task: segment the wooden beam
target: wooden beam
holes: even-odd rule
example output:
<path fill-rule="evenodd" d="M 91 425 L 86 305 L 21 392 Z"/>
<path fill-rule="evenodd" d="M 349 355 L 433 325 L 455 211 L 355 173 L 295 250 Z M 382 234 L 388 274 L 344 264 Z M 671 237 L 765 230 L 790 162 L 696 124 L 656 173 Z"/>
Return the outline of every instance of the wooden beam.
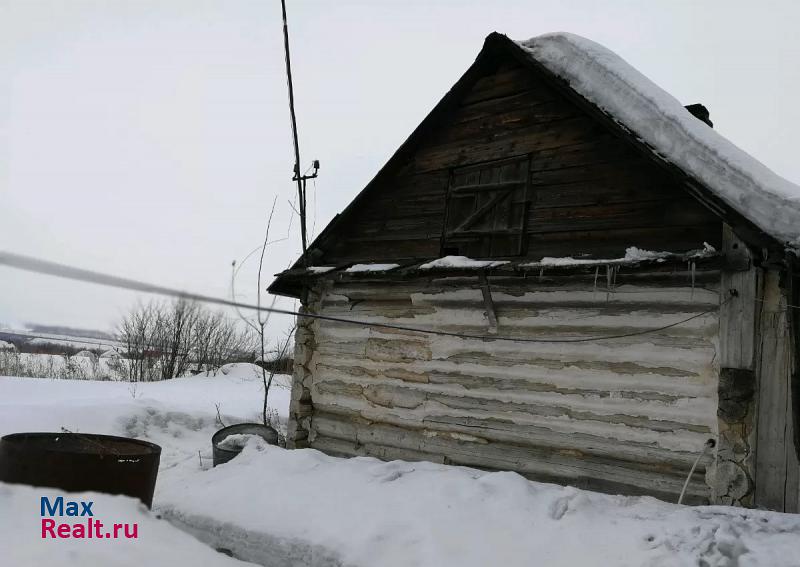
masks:
<path fill-rule="evenodd" d="M 760 339 L 761 353 L 758 370 L 759 391 L 758 396 L 758 418 L 755 504 L 760 507 L 783 512 L 797 512 L 798 462 L 793 447 L 790 384 L 792 373 L 792 347 L 791 334 L 788 321 L 785 291 L 781 286 L 780 272 L 771 269 L 765 276 L 763 300 L 763 308 L 760 319 Z"/>
<path fill-rule="evenodd" d="M 518 181 L 513 181 L 492 183 L 480 184 L 475 184 L 453 187 L 452 192 L 457 194 L 494 191 L 506 191 L 510 192 L 521 187 L 526 183 L 523 179 Z"/>
<path fill-rule="evenodd" d="M 486 311 L 486 314 L 490 324 L 489 329 L 489 333 L 496 333 L 498 329 L 498 323 L 494 304 L 488 280 L 486 276 L 485 272 L 481 272 L 480 278 L 481 286 L 481 290 Z"/>
<path fill-rule="evenodd" d="M 718 389 L 718 435 L 714 471 L 712 475 L 713 500 L 716 504 L 749 506 L 753 504 L 755 469 L 755 445 L 756 331 L 759 310 L 758 295 L 760 270 L 754 267 L 749 249 L 728 225 L 723 225 L 723 244 L 724 264 L 721 276 L 719 331 L 719 351 L 718 355 L 720 370 Z"/>
<path fill-rule="evenodd" d="M 503 191 L 492 197 L 489 201 L 469 215 L 458 227 L 449 232 L 449 235 L 454 235 L 459 233 L 468 229 L 477 222 L 502 201 L 510 197 L 514 193 L 511 191 Z"/>

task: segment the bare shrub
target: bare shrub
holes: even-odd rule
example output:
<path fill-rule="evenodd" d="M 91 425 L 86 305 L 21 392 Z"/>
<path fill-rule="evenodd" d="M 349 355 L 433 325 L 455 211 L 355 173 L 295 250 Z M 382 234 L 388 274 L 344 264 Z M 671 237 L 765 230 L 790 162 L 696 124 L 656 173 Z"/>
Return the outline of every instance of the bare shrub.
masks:
<path fill-rule="evenodd" d="M 226 318 L 222 313 L 212 311 L 195 302 L 180 299 L 169 303 L 153 301 L 147 304 L 140 304 L 124 317 L 119 326 L 119 338 L 126 350 L 126 360 L 119 365 L 127 368 L 127 379 L 133 382 L 163 380 L 185 375 L 191 370 L 198 372 L 214 370 L 229 362 L 251 360 L 256 343 L 253 333 Z"/>

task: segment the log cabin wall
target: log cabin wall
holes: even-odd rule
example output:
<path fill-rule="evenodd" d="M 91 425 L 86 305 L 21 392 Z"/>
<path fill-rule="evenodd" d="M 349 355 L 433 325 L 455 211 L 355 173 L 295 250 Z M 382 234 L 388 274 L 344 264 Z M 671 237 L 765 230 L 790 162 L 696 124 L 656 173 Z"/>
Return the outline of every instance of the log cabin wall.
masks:
<path fill-rule="evenodd" d="M 721 222 L 683 189 L 681 183 L 630 147 L 554 88 L 545 78 L 507 57 L 482 62 L 480 76 L 423 137 L 421 142 L 388 171 L 382 173 L 345 213 L 341 223 L 323 239 L 315 263 L 336 265 L 345 262 L 433 258 L 450 253 L 478 256 L 558 256 L 587 254 L 597 257 L 620 257 L 628 246 L 677 251 L 701 247 L 704 241 L 718 247 L 721 243 Z M 492 182 L 492 165 L 498 160 L 520 160 L 527 170 L 522 173 L 525 189 L 511 193 L 488 212 L 493 221 L 464 232 L 457 242 L 448 242 L 445 224 L 447 215 L 466 202 L 453 200 L 462 168 L 485 166 L 482 176 Z M 521 239 L 491 248 L 486 241 L 505 231 Z M 476 211 L 491 201 L 491 192 L 471 201 Z M 497 220 L 508 213 L 507 227 Z"/>
<path fill-rule="evenodd" d="M 575 343 L 529 343 L 455 338 L 361 327 L 320 320 L 303 320 L 298 339 L 290 435 L 296 447 L 310 446 L 335 455 L 367 455 L 385 459 L 422 460 L 518 472 L 532 479 L 566 483 L 589 489 L 630 494 L 652 494 L 675 502 L 690 468 L 708 438 L 717 436 L 718 369 L 716 365 L 720 271 L 708 270 L 693 274 L 673 271 L 636 272 L 623 269 L 596 287 L 594 274 L 488 277 L 500 334 L 533 338 L 591 337 L 653 329 L 702 312 L 711 312 L 667 330 L 620 339 Z M 310 291 L 305 308 L 314 313 L 486 335 L 488 322 L 479 276 L 469 277 L 381 278 L 319 281 Z M 712 494 L 703 477 L 710 458 L 702 460 L 689 488 L 687 502 L 707 502 Z M 612 291 L 603 284 L 616 278 Z"/>

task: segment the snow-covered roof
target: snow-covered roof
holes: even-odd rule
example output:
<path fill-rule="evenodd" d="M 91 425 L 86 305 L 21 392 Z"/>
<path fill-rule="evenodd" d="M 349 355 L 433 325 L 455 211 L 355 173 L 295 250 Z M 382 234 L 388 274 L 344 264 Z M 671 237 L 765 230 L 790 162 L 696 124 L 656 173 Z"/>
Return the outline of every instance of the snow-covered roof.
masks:
<path fill-rule="evenodd" d="M 680 102 L 611 51 L 588 39 L 568 33 L 551 33 L 517 43 L 530 57 L 554 74 L 568 82 L 569 86 L 637 136 L 664 158 L 704 185 L 731 207 L 768 234 L 795 249 L 800 249 L 800 187 L 781 177 L 689 113 Z"/>

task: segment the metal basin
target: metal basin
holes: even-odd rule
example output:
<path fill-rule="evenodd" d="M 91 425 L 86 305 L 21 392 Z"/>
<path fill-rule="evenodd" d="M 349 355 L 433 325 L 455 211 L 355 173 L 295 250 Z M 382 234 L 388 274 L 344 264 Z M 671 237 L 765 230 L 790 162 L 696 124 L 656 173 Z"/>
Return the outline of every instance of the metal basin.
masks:
<path fill-rule="evenodd" d="M 43 487 L 59 488 L 71 492 L 91 491 L 132 496 L 151 507 L 162 447 L 152 443 L 128 438 L 95 434 L 73 433 L 15 433 L 0 438 L 0 481 Z"/>
<path fill-rule="evenodd" d="M 220 446 L 229 436 L 243 434 L 256 435 L 262 438 L 270 445 L 278 445 L 278 432 L 272 427 L 256 423 L 244 423 L 240 424 L 231 425 L 217 431 L 212 437 L 213 465 L 216 466 L 231 460 L 241 452 L 243 447 L 226 447 Z"/>

